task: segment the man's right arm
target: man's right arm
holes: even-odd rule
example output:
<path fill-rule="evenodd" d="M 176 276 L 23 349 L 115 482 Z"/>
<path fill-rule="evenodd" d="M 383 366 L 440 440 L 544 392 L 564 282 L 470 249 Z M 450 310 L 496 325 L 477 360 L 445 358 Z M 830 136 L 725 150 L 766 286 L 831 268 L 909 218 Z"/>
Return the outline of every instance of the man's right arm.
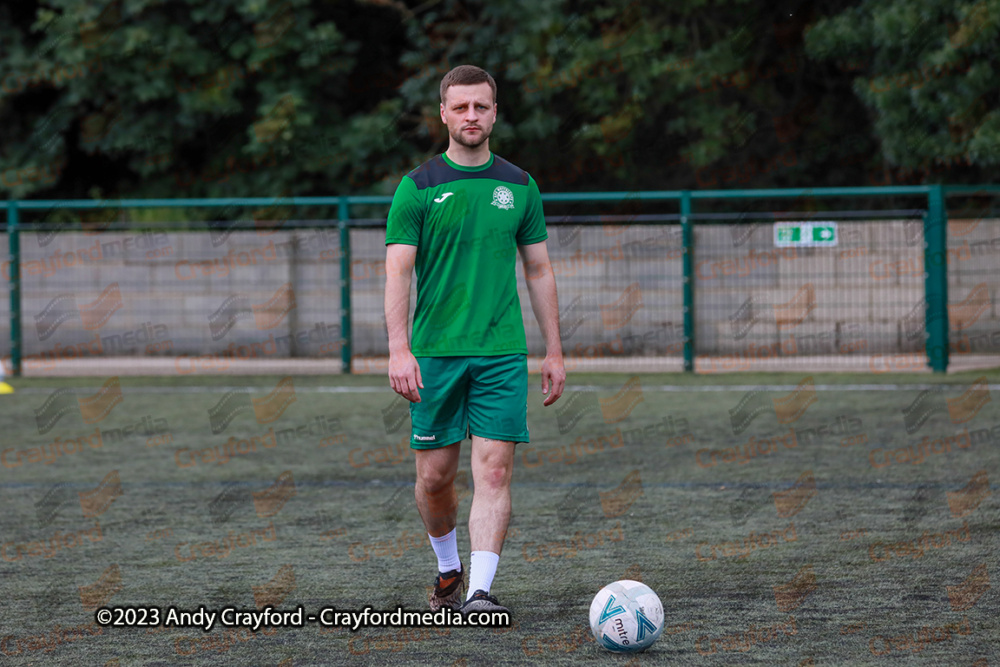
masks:
<path fill-rule="evenodd" d="M 387 218 L 386 247 L 386 278 L 385 311 L 390 353 L 389 370 L 390 383 L 393 390 L 412 402 L 420 402 L 418 388 L 422 387 L 419 366 L 411 351 L 408 336 L 409 299 L 412 275 L 424 217 L 423 198 L 412 178 L 405 176 L 401 181 L 395 193 Z"/>
<path fill-rule="evenodd" d="M 419 366 L 411 351 L 408 335 L 408 325 L 411 279 L 417 250 L 417 246 L 398 243 L 393 243 L 386 246 L 386 265 L 385 314 L 389 344 L 389 376 L 392 389 L 411 402 L 421 402 L 418 389 L 423 387 Z"/>

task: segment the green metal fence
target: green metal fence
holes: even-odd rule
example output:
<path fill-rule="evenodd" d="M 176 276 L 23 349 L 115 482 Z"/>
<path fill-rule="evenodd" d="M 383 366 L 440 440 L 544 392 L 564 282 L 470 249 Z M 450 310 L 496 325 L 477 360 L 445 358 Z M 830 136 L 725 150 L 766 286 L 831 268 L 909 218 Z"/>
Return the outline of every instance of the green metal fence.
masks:
<path fill-rule="evenodd" d="M 757 351 L 787 355 L 797 339 L 805 352 L 833 350 L 838 354 L 904 351 L 923 352 L 935 373 L 947 371 L 953 331 L 968 338 L 976 323 L 949 317 L 949 282 L 964 289 L 972 264 L 949 276 L 948 198 L 979 197 L 995 201 L 1000 186 L 926 186 L 797 189 L 572 193 L 543 194 L 561 303 L 600 315 L 600 321 L 563 326 L 567 331 L 589 331 L 589 343 L 576 345 L 584 356 L 621 355 L 622 339 L 638 341 L 631 351 L 658 357 L 676 356 L 685 371 L 694 372 L 698 356 L 739 359 Z M 25 355 L 57 354 L 39 347 L 69 318 L 79 318 L 81 330 L 96 331 L 119 305 L 122 288 L 149 303 L 136 307 L 147 314 L 169 299 L 161 286 L 173 275 L 180 283 L 166 290 L 177 307 L 169 317 L 182 318 L 193 306 L 214 343 L 223 340 L 240 317 L 257 317 L 260 331 L 269 330 L 294 307 L 340 313 L 336 344 L 342 372 L 351 373 L 356 344 L 355 315 L 363 315 L 368 338 L 376 337 L 381 282 L 373 279 L 384 239 L 384 218 L 391 196 L 217 199 L 8 201 L 5 214 L 9 256 L 3 271 L 9 293 L 9 367 L 20 375 Z M 826 306 L 849 312 L 857 295 L 867 293 L 870 309 L 891 308 L 882 320 L 907 322 L 905 334 L 894 334 L 891 325 L 873 329 L 862 342 L 846 314 L 818 323 Z M 229 275 L 245 255 L 249 264 L 271 252 L 276 260 L 248 272 L 272 298 L 265 304 L 252 304 L 246 286 Z M 994 272 L 986 262 L 986 276 L 962 301 L 970 312 L 992 311 Z M 276 339 L 290 356 L 315 356 L 313 333 L 288 325 L 288 333 Z M 78 305 L 72 295 L 85 284 L 70 268 L 92 262 L 96 251 L 103 260 L 86 267 L 96 286 L 106 285 L 92 304 Z M 138 314 L 128 330 L 109 337 L 115 347 L 123 338 L 148 339 L 154 326 Z M 185 211 L 185 220 L 124 220 L 123 211 Z M 111 211 L 104 221 L 67 223 L 67 211 Z M 255 234 L 268 244 L 236 251 L 229 240 Z M 195 221 L 187 214 L 193 210 L 216 211 L 240 219 Z M 141 228 L 174 240 L 168 244 L 120 235 Z M 25 298 L 31 301 L 37 340 L 25 340 Z M 851 248 L 832 244 L 839 223 L 842 236 L 864 236 L 866 242 Z M 44 255 L 53 238 L 72 239 L 73 249 Z M 251 219 L 231 212 L 255 207 L 270 212 Z M 920 298 L 913 304 L 900 299 L 920 282 Z M 173 352 L 154 341 L 143 348 L 147 354 Z M 328 340 L 334 328 L 324 320 L 317 339 Z M 820 329 L 836 319 L 835 330 L 809 333 L 809 320 Z M 272 334 L 258 346 L 278 347 Z M 190 281 L 200 269 L 200 294 Z M 646 307 L 641 325 L 634 318 L 639 307 Z M 923 243 L 922 263 L 913 262 Z M 380 354 L 374 342 L 365 353 Z M 116 265 L 105 254 L 123 257 Z M 24 238 L 35 239 L 27 253 Z M 868 205 L 859 215 L 857 201 Z"/>

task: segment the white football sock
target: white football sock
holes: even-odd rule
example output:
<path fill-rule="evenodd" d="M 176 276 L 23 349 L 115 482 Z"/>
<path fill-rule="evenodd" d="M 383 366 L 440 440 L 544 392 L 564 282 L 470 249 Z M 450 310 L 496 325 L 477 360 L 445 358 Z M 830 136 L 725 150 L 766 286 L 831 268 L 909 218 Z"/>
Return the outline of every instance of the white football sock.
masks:
<path fill-rule="evenodd" d="M 489 593 L 497 568 L 499 559 L 499 555 L 488 551 L 471 551 L 469 582 L 467 600 L 471 598 L 477 590 L 482 590 Z"/>
<path fill-rule="evenodd" d="M 440 574 L 454 570 L 459 570 L 461 564 L 458 552 L 456 528 L 443 537 L 434 537 L 428 534 L 431 545 L 438 559 L 438 567 Z"/>

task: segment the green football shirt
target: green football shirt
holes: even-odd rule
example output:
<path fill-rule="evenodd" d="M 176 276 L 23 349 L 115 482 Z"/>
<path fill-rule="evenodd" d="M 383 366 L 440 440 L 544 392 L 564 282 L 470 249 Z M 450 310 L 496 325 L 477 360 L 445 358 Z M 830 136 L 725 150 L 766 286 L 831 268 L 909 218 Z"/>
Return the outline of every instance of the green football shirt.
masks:
<path fill-rule="evenodd" d="M 537 185 L 528 173 L 492 153 L 487 164 L 477 167 L 466 167 L 455 164 L 442 153 L 404 176 L 394 195 L 387 222 L 386 244 L 398 243 L 417 246 L 415 264 L 417 291 L 411 346 L 414 356 L 483 356 L 528 353 L 516 281 L 517 246 L 535 244 L 547 239 L 541 199 Z"/>

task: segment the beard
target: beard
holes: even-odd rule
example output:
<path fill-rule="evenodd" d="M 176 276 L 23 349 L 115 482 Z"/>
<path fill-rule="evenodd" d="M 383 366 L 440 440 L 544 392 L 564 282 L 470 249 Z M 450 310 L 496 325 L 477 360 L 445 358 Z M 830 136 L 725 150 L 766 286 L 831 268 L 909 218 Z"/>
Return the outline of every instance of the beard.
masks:
<path fill-rule="evenodd" d="M 479 126 L 480 133 L 479 138 L 474 140 L 464 136 L 464 129 L 460 129 L 455 132 L 451 132 L 450 137 L 457 143 L 467 148 L 474 149 L 479 147 L 489 139 L 491 134 L 492 129 L 491 127 L 488 131 Z"/>

